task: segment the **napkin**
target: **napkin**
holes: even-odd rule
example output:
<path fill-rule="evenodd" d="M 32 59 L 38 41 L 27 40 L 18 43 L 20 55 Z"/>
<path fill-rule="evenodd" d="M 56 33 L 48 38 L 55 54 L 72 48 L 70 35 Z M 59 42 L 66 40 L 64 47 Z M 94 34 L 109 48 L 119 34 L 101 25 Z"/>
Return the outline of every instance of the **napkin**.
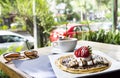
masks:
<path fill-rule="evenodd" d="M 13 60 L 14 65 L 15 63 L 16 68 L 17 68 L 22 71 L 28 74 L 34 78 L 56 78 L 56 77 L 51 66 L 49 59 L 47 55 L 43 55 L 39 56 L 39 57 L 35 59 L 21 60 Z"/>

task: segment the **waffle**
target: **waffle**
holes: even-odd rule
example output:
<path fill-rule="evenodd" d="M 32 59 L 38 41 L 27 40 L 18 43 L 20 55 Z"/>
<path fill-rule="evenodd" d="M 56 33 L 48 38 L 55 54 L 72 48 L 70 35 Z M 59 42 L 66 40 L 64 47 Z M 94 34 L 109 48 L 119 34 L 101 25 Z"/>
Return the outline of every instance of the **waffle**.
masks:
<path fill-rule="evenodd" d="M 75 74 L 90 73 L 99 72 L 107 69 L 111 66 L 111 62 L 109 61 L 104 57 L 98 55 L 92 54 L 91 60 L 86 61 L 86 60 L 79 58 L 76 59 L 74 55 L 71 54 L 71 55 L 62 56 L 55 61 L 56 66 L 60 69 L 67 72 Z"/>

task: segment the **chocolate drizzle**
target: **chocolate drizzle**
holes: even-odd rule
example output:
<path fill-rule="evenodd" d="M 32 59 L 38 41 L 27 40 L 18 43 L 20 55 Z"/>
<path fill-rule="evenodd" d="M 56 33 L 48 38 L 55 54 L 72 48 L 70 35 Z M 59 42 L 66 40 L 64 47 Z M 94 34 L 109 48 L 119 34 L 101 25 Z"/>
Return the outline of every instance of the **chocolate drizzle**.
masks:
<path fill-rule="evenodd" d="M 79 61 L 75 58 L 73 56 L 66 58 L 65 57 L 62 61 L 62 65 L 63 65 L 69 68 L 80 69 L 88 69 L 94 67 L 106 66 L 110 65 L 109 64 L 108 60 L 103 57 L 96 55 L 92 55 L 91 60 L 88 60 L 88 61 L 80 58 Z"/>
<path fill-rule="evenodd" d="M 91 59 L 92 63 L 94 66 L 94 62 L 92 56 Z"/>

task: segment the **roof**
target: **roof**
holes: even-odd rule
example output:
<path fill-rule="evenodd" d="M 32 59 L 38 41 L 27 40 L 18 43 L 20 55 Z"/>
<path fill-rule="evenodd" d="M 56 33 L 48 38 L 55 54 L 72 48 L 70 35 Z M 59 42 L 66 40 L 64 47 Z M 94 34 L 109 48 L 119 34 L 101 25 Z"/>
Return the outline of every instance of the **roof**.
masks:
<path fill-rule="evenodd" d="M 76 24 L 72 23 L 74 24 L 68 24 L 68 26 L 87 26 L 84 24 L 80 24 L 74 23 Z"/>
<path fill-rule="evenodd" d="M 10 31 L 8 30 L 0 30 L 0 35 L 16 35 L 21 37 L 25 37 L 21 35 Z"/>

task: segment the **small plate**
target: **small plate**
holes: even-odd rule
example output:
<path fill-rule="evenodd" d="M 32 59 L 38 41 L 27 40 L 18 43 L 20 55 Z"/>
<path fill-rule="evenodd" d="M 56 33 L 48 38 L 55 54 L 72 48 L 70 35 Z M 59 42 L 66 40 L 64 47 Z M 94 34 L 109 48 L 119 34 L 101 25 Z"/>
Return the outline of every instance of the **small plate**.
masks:
<path fill-rule="evenodd" d="M 64 56 L 70 54 L 71 54 L 74 52 L 70 53 L 65 53 L 54 55 L 49 55 L 50 62 L 55 73 L 57 77 L 58 78 L 69 78 L 82 77 L 87 76 L 100 74 L 110 72 L 111 71 L 120 70 L 120 62 L 117 61 L 111 58 L 102 52 L 94 50 L 93 49 L 93 53 L 104 57 L 110 61 L 111 62 L 111 66 L 107 69 L 103 71 L 94 73 L 84 74 L 73 74 L 63 71 L 56 66 L 55 63 L 55 59 L 56 61 L 59 57 Z"/>

